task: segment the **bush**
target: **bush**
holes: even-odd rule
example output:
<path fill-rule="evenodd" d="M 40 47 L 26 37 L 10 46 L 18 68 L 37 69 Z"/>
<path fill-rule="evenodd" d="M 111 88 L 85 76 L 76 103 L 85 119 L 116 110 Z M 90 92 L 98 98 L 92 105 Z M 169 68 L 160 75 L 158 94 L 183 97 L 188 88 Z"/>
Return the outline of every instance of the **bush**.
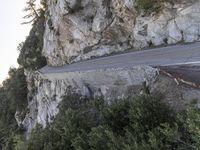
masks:
<path fill-rule="evenodd" d="M 35 21 L 31 30 L 28 37 L 26 38 L 25 42 L 20 44 L 18 48 L 18 49 L 20 52 L 18 59 L 18 63 L 26 69 L 32 70 L 36 70 L 46 65 L 46 61 L 45 57 L 42 56 L 43 41 L 43 37 L 45 28 L 45 20 L 44 16 L 41 16 Z"/>
<path fill-rule="evenodd" d="M 152 13 L 156 13 L 160 12 L 161 8 L 162 10 L 163 4 L 163 3 L 167 3 L 165 2 L 169 3 L 174 4 L 174 2 L 177 2 L 181 0 L 138 0 L 136 1 L 137 3 L 137 7 L 136 7 L 138 10 L 139 11 L 143 10 L 146 16 L 147 15 L 148 15 Z"/>
<path fill-rule="evenodd" d="M 8 147 L 13 147 L 14 145 L 14 135 L 19 132 L 18 127 L 16 121 L 14 117 L 17 110 L 20 111 L 24 111 L 27 106 L 27 94 L 28 90 L 27 89 L 27 85 L 25 77 L 23 68 L 17 68 L 19 69 L 11 68 L 9 72 L 9 78 L 3 82 L 3 86 L 1 87 L 0 88 L 0 111 L 1 109 L 0 118 L 0 149 L 12 149 Z"/>
<path fill-rule="evenodd" d="M 28 11 L 28 14 L 23 18 L 32 19 L 29 21 L 25 23 L 32 23 L 32 28 L 28 36 L 25 41 L 20 44 L 19 43 L 18 49 L 20 53 L 18 59 L 18 63 L 23 67 L 26 69 L 31 70 L 35 70 L 39 69 L 47 64 L 45 57 L 42 56 L 43 40 L 44 33 L 45 29 L 45 13 L 47 5 L 46 4 L 46 0 L 41 0 L 40 2 L 40 6 L 37 10 L 36 7 L 36 0 L 27 0 L 27 5 L 25 9 L 25 11 Z"/>
<path fill-rule="evenodd" d="M 12 67 L 9 72 L 9 78 L 4 81 L 2 86 L 1 84 L 0 87 L 0 143 L 0 150 L 26 149 L 24 140 L 21 135 L 23 131 L 19 128 L 15 119 L 15 115 L 16 111 L 19 112 L 19 116 L 22 121 L 25 116 L 27 108 L 27 95 L 28 91 L 27 87 L 26 78 L 24 74 L 24 69 L 35 70 L 42 67 L 42 66 L 46 65 L 46 59 L 41 55 L 43 45 L 43 41 L 44 27 L 45 19 L 44 15 L 45 11 L 45 0 L 41 0 L 42 9 L 38 9 L 39 16 L 31 21 L 33 26 L 28 37 L 26 39 L 24 43 L 19 44 L 18 50 L 20 51 L 20 56 L 19 54 L 18 62 L 21 66 L 17 69 Z M 33 16 L 29 13 L 26 17 L 30 18 Z M 27 2 L 36 2 L 35 0 L 31 0 Z M 27 7 L 26 10 L 30 10 Z"/>
<path fill-rule="evenodd" d="M 137 0 L 137 9 L 139 10 L 143 10 L 145 14 L 149 14 L 153 12 L 158 13 L 160 10 L 161 6 L 160 2 L 157 2 L 160 0 Z"/>
<path fill-rule="evenodd" d="M 8 73 L 9 74 L 9 78 L 5 81 L 3 83 L 3 87 L 5 91 L 7 91 L 6 95 L 9 100 L 10 101 L 9 106 L 14 108 L 15 110 L 18 109 L 20 111 L 25 109 L 27 105 L 27 97 L 28 91 L 27 87 L 26 78 L 24 74 L 24 68 L 20 68 L 16 69 L 17 68 L 11 68 Z"/>
<path fill-rule="evenodd" d="M 115 101 L 110 104 L 108 104 L 101 99 L 95 100 L 82 99 L 77 96 L 70 96 L 65 98 L 61 107 L 60 112 L 54 120 L 52 124 L 47 127 L 46 129 L 38 128 L 34 130 L 28 144 L 29 149 L 34 150 L 46 149 L 57 150 L 99 150 L 103 149 L 114 150 L 119 150 L 123 149 L 128 150 L 156 150 L 179 149 L 185 150 L 190 149 L 198 150 L 200 145 L 199 143 L 200 131 L 199 127 L 200 119 L 200 110 L 197 108 L 190 108 L 185 112 L 177 114 L 161 101 L 161 97 L 143 96 L 123 100 Z"/>

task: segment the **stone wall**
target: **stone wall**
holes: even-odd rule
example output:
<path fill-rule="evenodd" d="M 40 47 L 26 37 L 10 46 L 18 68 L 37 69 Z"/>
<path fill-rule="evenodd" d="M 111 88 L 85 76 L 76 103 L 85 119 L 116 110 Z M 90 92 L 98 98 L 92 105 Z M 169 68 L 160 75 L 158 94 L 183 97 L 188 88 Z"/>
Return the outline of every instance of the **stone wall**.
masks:
<path fill-rule="evenodd" d="M 136 9 L 137 3 L 133 0 L 48 0 L 48 10 L 46 16 L 46 29 L 45 33 L 43 53 L 46 57 L 49 65 L 58 66 L 78 61 L 92 58 L 127 50 L 127 49 L 138 50 L 145 47 L 154 46 L 165 44 L 172 44 L 182 42 L 191 42 L 200 40 L 200 0 L 183 0 L 173 3 L 164 3 L 162 9 L 158 14 L 154 13 L 147 16 L 141 11 L 139 13 Z"/>

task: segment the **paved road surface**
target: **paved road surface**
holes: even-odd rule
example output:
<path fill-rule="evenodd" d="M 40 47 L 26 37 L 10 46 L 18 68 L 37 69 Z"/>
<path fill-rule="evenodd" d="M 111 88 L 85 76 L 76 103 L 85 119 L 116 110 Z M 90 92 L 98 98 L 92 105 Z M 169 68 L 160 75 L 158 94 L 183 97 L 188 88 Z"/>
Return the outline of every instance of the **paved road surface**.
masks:
<path fill-rule="evenodd" d="M 53 67 L 45 66 L 44 68 L 40 69 L 40 72 L 44 74 L 55 73 L 71 72 L 76 71 L 83 71 L 99 69 L 112 68 L 125 67 L 129 67 L 137 65 L 141 65 L 144 64 L 152 66 L 163 66 L 178 65 L 193 64 L 200 63 L 200 42 L 196 42 L 198 43 L 194 43 L 183 45 L 177 45 L 159 48 L 156 48 L 148 50 L 133 52 L 122 54 L 112 56 L 104 57 L 96 59 L 85 61 L 80 62 L 60 67 Z"/>

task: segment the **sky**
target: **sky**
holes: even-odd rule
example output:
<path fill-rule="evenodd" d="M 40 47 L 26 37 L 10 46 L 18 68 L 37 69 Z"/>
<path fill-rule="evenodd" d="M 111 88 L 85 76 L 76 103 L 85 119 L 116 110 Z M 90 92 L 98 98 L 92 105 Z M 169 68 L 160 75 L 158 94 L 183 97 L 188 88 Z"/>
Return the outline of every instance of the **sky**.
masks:
<path fill-rule="evenodd" d="M 25 21 L 23 17 L 26 13 L 22 10 L 24 9 L 26 0 L 0 0 L 0 83 L 7 77 L 7 73 L 10 67 L 17 67 L 17 58 L 19 54 L 18 50 L 17 52 L 17 47 L 19 43 L 23 42 L 28 35 L 30 30 L 30 25 L 21 25 L 21 23 Z"/>

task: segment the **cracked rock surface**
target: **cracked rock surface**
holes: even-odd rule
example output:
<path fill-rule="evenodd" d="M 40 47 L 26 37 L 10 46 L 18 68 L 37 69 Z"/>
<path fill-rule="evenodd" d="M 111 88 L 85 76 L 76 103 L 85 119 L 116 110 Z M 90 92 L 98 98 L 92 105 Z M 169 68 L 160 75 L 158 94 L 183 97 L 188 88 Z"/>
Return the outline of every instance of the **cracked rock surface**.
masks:
<path fill-rule="evenodd" d="M 70 93 L 77 93 L 83 96 L 95 98 L 96 97 L 104 97 L 105 100 L 110 101 L 123 98 L 135 96 L 145 93 L 145 90 L 147 87 L 151 94 L 161 94 L 163 100 L 171 105 L 174 109 L 178 111 L 182 109 L 189 104 L 195 99 L 199 100 L 200 90 L 196 89 L 186 85 L 179 83 L 173 78 L 160 74 L 158 69 L 147 66 L 143 66 L 138 66 L 126 68 L 104 69 L 86 71 L 82 72 L 76 71 L 77 72 L 57 73 L 45 74 L 35 73 L 31 73 L 33 79 L 35 79 L 33 83 L 32 82 L 30 77 L 28 83 L 33 85 L 29 86 L 29 91 L 34 91 L 34 93 L 29 93 L 29 103 L 28 107 L 29 113 L 28 111 L 25 118 L 23 121 L 19 120 L 19 123 L 23 125 L 27 131 L 27 135 L 29 135 L 32 129 L 38 124 L 41 124 L 44 128 L 48 123 L 52 122 L 52 119 L 56 116 L 59 111 L 58 107 L 64 96 L 68 95 Z M 34 86 L 37 89 L 33 90 Z M 146 86 L 144 88 L 144 82 Z"/>
<path fill-rule="evenodd" d="M 118 99 L 125 98 L 125 97 L 138 95 L 142 92 L 144 81 L 147 85 L 151 86 L 154 82 L 158 76 L 158 70 L 147 66 L 136 66 L 131 68 L 125 68 L 105 69 L 93 70 L 81 72 L 74 72 L 49 74 L 31 73 L 34 79 L 34 86 L 29 86 L 29 91 L 33 91 L 33 87 L 37 87 L 34 91 L 34 93 L 29 93 L 29 95 L 33 95 L 29 99 L 29 103 L 28 108 L 29 112 L 27 113 L 25 118 L 22 123 L 26 130 L 28 135 L 37 124 L 41 124 L 44 128 L 47 123 L 52 121 L 52 118 L 56 116 L 59 111 L 58 105 L 62 101 L 63 97 L 71 92 L 80 94 L 80 95 L 92 98 L 99 97 L 103 97 L 107 100 L 110 101 L 117 98 Z M 31 84 L 31 79 L 30 77 L 28 83 Z"/>
<path fill-rule="evenodd" d="M 47 60 L 49 65 L 54 66 L 61 66 L 66 64 L 123 51 L 129 49 L 136 50 L 153 45 L 172 44 L 183 42 L 191 42 L 200 40 L 200 0 L 182 0 L 173 4 L 165 3 L 163 9 L 157 14 L 153 13 L 146 17 L 142 12 L 137 12 L 135 0 L 47 0 L 48 10 L 46 14 L 46 25 L 44 39 L 43 53 Z M 147 66 L 136 66 L 132 68 L 118 68 L 112 69 L 72 72 L 57 74 L 50 74 L 44 75 L 37 73 L 26 71 L 29 92 L 28 97 L 28 111 L 24 120 L 18 120 L 19 124 L 23 124 L 29 134 L 36 125 L 38 123 L 45 127 L 59 111 L 58 106 L 61 101 L 63 96 L 67 95 L 70 90 L 85 96 L 92 97 L 103 96 L 108 100 L 141 94 L 144 82 L 148 83 L 151 93 L 161 93 L 167 96 L 163 99 L 168 101 L 178 109 L 186 102 L 193 99 L 199 98 L 200 92 L 196 89 L 191 89 L 191 87 L 177 85 L 173 79 L 158 74 L 158 70 Z"/>
<path fill-rule="evenodd" d="M 50 66 L 60 66 L 69 63 L 75 62 L 122 51 L 129 49 L 137 50 L 145 47 L 166 44 L 173 44 L 181 42 L 191 42 L 200 40 L 200 0 L 186 0 L 175 2 L 174 4 L 164 3 L 162 10 L 157 14 L 153 13 L 147 16 L 144 15 L 143 12 L 138 12 L 135 6 L 137 5 L 135 0 L 59 0 L 48 0 L 48 11 L 46 14 L 46 29 L 45 33 L 43 53 L 46 57 Z"/>

